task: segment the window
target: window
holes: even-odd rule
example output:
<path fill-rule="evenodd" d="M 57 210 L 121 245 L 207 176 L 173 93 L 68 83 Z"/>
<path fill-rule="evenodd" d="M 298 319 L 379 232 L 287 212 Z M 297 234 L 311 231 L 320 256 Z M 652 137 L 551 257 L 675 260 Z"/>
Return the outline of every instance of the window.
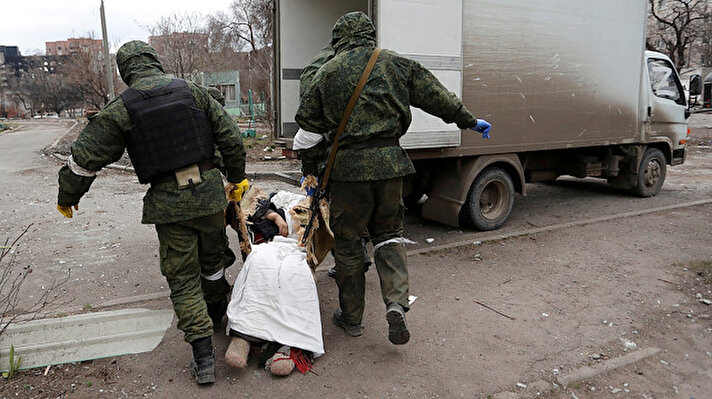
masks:
<path fill-rule="evenodd" d="M 235 85 L 218 85 L 217 87 L 223 94 L 227 102 L 228 101 L 233 101 L 237 98 L 236 97 Z"/>
<path fill-rule="evenodd" d="M 657 59 L 648 59 L 648 67 L 652 92 L 658 97 L 671 100 L 681 105 L 686 105 L 682 87 L 672 65 L 667 60 Z"/>

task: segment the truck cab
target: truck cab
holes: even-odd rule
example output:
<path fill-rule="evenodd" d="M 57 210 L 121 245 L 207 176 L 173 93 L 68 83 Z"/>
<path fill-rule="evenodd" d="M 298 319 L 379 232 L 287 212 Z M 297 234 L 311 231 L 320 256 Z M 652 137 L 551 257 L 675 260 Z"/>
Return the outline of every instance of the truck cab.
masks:
<path fill-rule="evenodd" d="M 669 57 L 659 52 L 645 51 L 644 82 L 648 83 L 641 86 L 645 94 L 641 98 L 647 98 L 647 107 L 644 117 L 646 127 L 644 141 L 651 142 L 665 143 L 669 149 L 667 156 L 671 165 L 677 165 L 683 163 L 686 156 L 686 149 L 685 144 L 688 138 L 687 118 L 689 117 L 688 106 L 681 81 L 677 71 Z"/>

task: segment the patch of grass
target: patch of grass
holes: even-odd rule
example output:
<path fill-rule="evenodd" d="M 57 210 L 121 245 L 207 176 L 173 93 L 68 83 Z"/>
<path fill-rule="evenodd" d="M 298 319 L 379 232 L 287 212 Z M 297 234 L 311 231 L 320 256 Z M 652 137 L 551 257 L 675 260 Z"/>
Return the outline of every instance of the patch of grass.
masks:
<path fill-rule="evenodd" d="M 712 284 L 712 260 L 702 261 L 694 262 L 688 266 L 688 269 L 696 272 L 705 284 Z"/>
<path fill-rule="evenodd" d="M 92 310 L 93 308 L 90 304 L 86 304 L 83 306 L 83 310 L 86 311 Z"/>
<path fill-rule="evenodd" d="M 89 387 L 93 386 L 93 382 L 89 381 L 85 382 L 85 384 L 88 388 Z"/>
<path fill-rule="evenodd" d="M 15 361 L 15 354 L 14 345 L 11 345 L 9 356 L 9 370 L 2 372 L 2 376 L 4 379 L 8 379 L 12 378 L 15 373 L 19 370 L 21 363 L 21 358 L 19 355 Z"/>

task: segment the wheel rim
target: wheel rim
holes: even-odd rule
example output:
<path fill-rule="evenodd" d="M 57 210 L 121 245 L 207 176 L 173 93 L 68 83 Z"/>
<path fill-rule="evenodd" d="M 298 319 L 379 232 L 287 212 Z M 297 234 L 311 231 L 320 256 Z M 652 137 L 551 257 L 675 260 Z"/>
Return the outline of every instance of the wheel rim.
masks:
<path fill-rule="evenodd" d="M 507 207 L 506 198 L 507 189 L 504 183 L 500 181 L 492 181 L 485 186 L 480 196 L 480 211 L 483 217 L 491 220 L 500 217 L 505 211 Z"/>
<path fill-rule="evenodd" d="M 646 166 L 644 173 L 644 179 L 646 187 L 649 188 L 655 186 L 658 182 L 661 176 L 662 172 L 662 167 L 658 159 L 650 159 Z"/>

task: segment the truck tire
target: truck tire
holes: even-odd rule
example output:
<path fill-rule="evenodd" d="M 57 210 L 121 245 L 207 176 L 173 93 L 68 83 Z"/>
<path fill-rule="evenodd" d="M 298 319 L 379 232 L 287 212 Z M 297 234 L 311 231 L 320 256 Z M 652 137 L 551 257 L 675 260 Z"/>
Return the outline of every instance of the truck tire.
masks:
<path fill-rule="evenodd" d="M 648 197 L 655 196 L 661 189 L 666 176 L 666 159 L 662 151 L 656 148 L 647 148 L 641 160 L 635 186 L 632 190 L 633 193 L 641 197 Z"/>
<path fill-rule="evenodd" d="M 497 167 L 489 167 L 483 171 L 477 176 L 472 184 L 468 193 L 467 199 L 462 209 L 461 214 L 465 222 L 471 226 L 484 231 L 496 229 L 503 225 L 509 216 L 513 207 L 514 195 L 514 184 L 509 174 L 501 168 Z"/>

